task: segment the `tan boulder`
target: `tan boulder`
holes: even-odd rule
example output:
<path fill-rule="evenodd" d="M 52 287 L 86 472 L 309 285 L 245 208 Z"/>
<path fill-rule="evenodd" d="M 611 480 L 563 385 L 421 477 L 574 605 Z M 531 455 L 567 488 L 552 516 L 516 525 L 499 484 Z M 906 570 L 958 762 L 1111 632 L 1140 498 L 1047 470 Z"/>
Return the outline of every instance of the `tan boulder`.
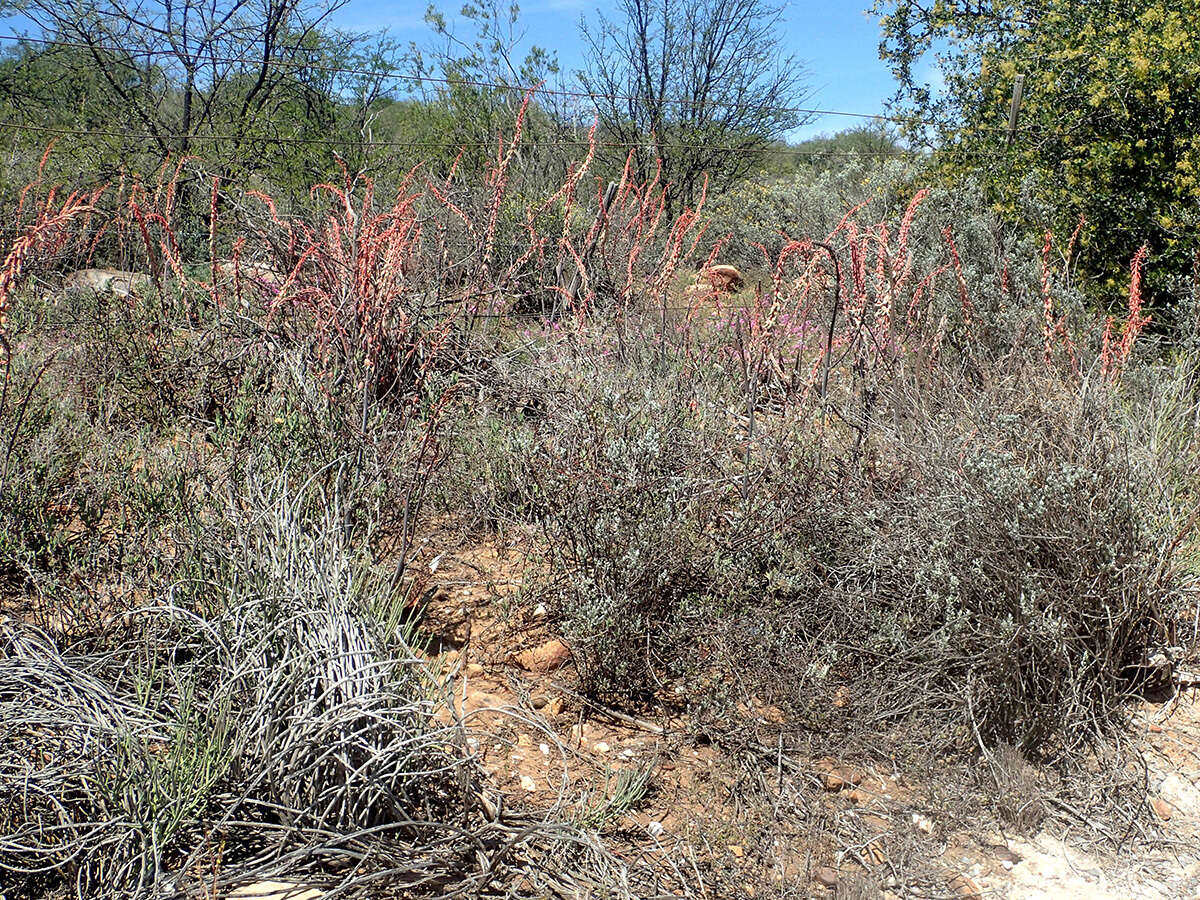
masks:
<path fill-rule="evenodd" d="M 74 295 L 90 293 L 99 294 L 108 294 L 123 298 L 147 292 L 151 284 L 149 276 L 145 274 L 112 269 L 89 268 L 72 272 L 63 277 L 62 287 L 65 294 Z"/>
<path fill-rule="evenodd" d="M 723 264 L 715 264 L 699 271 L 696 280 L 697 284 L 707 284 L 715 293 L 732 293 L 741 290 L 744 285 L 744 278 L 737 268 L 731 265 Z"/>
<path fill-rule="evenodd" d="M 570 659 L 570 649 L 564 642 L 558 639 L 551 639 L 536 647 L 520 652 L 513 657 L 514 664 L 527 671 L 540 674 L 545 674 L 555 671 L 563 666 Z"/>

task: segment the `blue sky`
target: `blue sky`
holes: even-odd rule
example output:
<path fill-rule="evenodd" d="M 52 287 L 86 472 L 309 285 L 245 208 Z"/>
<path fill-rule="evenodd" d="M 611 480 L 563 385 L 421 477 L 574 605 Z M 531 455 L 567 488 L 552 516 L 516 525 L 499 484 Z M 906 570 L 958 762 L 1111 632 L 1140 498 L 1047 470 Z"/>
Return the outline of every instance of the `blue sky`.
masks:
<path fill-rule="evenodd" d="M 880 113 L 896 88 L 890 72 L 878 58 L 878 27 L 875 19 L 864 12 L 871 0 L 791 0 L 785 5 L 782 44 L 785 52 L 798 58 L 807 67 L 812 94 L 806 106 L 872 115 Z M 582 16 L 594 19 L 597 10 L 611 12 L 613 0 L 527 0 L 522 4 L 519 27 L 525 32 L 524 44 L 536 44 L 557 53 L 563 73 L 571 73 L 583 64 L 579 25 Z M 385 32 L 403 43 L 432 44 L 434 35 L 424 21 L 427 0 L 352 0 L 332 18 L 333 25 L 350 30 L 374 33 Z M 824 115 L 787 136 L 794 141 L 824 133 L 832 133 L 859 123 L 862 119 Z M 470 33 L 457 15 L 463 0 L 438 3 L 452 26 L 461 27 L 464 38 Z M 0 27 L 25 31 L 28 25 L 19 17 L 0 17 Z M 502 6 L 508 0 L 496 0 Z"/>
<path fill-rule="evenodd" d="M 807 65 L 813 95 L 806 105 L 869 114 L 879 113 L 896 88 L 890 72 L 878 58 L 878 26 L 874 19 L 863 12 L 870 0 L 793 0 L 785 5 L 783 47 Z M 597 4 L 579 0 L 529 0 L 521 5 L 521 20 L 527 41 L 557 52 L 564 73 L 577 69 L 582 61 L 578 28 L 580 16 L 594 17 L 596 9 L 608 11 L 612 4 L 604 0 Z M 430 31 L 423 21 L 426 4 L 423 0 L 352 0 L 335 18 L 337 25 L 354 30 L 373 31 L 387 30 L 394 38 L 424 44 L 430 40 Z M 827 115 L 790 135 L 793 140 L 840 130 L 862 120 Z M 439 4 L 452 23 L 460 3 Z"/>

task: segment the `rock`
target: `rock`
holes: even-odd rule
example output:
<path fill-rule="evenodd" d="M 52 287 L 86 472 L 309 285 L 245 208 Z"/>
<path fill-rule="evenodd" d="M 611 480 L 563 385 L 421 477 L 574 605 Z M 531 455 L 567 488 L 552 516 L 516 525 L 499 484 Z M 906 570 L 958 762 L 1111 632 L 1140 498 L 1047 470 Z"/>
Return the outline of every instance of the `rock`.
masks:
<path fill-rule="evenodd" d="M 522 734 L 518 735 L 517 744 L 518 747 L 527 748 L 532 748 L 533 744 L 532 738 L 527 734 Z"/>
<path fill-rule="evenodd" d="M 664 832 L 664 826 L 660 821 L 654 820 L 647 824 L 647 831 L 651 836 L 656 838 L 661 836 Z"/>
<path fill-rule="evenodd" d="M 484 666 L 476 662 L 471 662 L 467 664 L 465 671 L 468 676 L 478 676 L 484 674 L 485 670 Z"/>
<path fill-rule="evenodd" d="M 271 881 L 263 881 L 241 886 L 232 891 L 228 896 L 228 900 L 320 900 L 325 895 L 316 889 L 299 884 Z"/>
<path fill-rule="evenodd" d="M 838 881 L 838 871 L 828 866 L 817 868 L 813 874 L 813 878 L 817 883 L 829 888 L 836 888 Z"/>
<path fill-rule="evenodd" d="M 599 754 L 605 754 L 609 752 L 610 746 L 606 741 L 598 741 L 593 746 L 593 751 Z"/>
<path fill-rule="evenodd" d="M 534 709 L 544 709 L 549 701 L 545 695 L 538 695 L 531 698 L 531 703 Z"/>
<path fill-rule="evenodd" d="M 109 294 L 121 298 L 145 294 L 151 288 L 151 279 L 147 274 L 110 269 L 84 269 L 67 274 L 63 279 L 63 290 L 66 295 L 92 294 Z"/>
<path fill-rule="evenodd" d="M 423 636 L 431 641 L 431 645 L 444 649 L 458 649 L 464 647 L 470 640 L 472 622 L 469 612 L 444 589 L 439 589 L 430 596 L 428 591 L 415 603 L 420 616 L 420 630 Z"/>
<path fill-rule="evenodd" d="M 863 777 L 861 773 L 845 767 L 833 766 L 821 774 L 821 780 L 826 790 L 832 792 L 854 787 L 861 783 Z"/>
<path fill-rule="evenodd" d="M 527 775 L 522 775 L 520 778 L 520 787 L 527 792 L 532 792 L 536 791 L 537 787 L 536 783 L 533 778 Z"/>
<path fill-rule="evenodd" d="M 740 272 L 734 266 L 726 264 L 715 264 L 703 270 L 697 274 L 697 284 L 708 283 L 712 290 L 719 293 L 736 292 L 744 286 L 744 280 Z"/>
<path fill-rule="evenodd" d="M 739 858 L 743 857 L 744 852 L 743 848 L 739 845 L 729 845 L 728 848 L 729 851 L 734 857 Z"/>
<path fill-rule="evenodd" d="M 1156 797 L 1151 800 L 1152 808 L 1158 818 L 1162 821 L 1169 821 L 1173 814 L 1173 808 L 1167 801 L 1160 797 Z"/>
<path fill-rule="evenodd" d="M 1174 664 L 1172 648 L 1159 647 L 1147 651 L 1141 673 L 1144 688 L 1148 690 L 1160 690 L 1171 684 L 1174 674 Z"/>
<path fill-rule="evenodd" d="M 562 713 L 564 705 L 561 697 L 554 697 L 547 702 L 545 709 L 546 716 L 556 717 Z"/>
<path fill-rule="evenodd" d="M 963 900 L 982 900 L 982 891 L 978 884 L 971 878 L 963 873 L 959 873 L 950 879 L 947 883 L 949 888 L 955 895 Z"/>
<path fill-rule="evenodd" d="M 523 651 L 513 658 L 515 663 L 521 668 L 533 673 L 546 674 L 554 671 L 562 667 L 570 657 L 570 651 L 566 644 L 557 639 L 552 639 L 534 648 Z"/>

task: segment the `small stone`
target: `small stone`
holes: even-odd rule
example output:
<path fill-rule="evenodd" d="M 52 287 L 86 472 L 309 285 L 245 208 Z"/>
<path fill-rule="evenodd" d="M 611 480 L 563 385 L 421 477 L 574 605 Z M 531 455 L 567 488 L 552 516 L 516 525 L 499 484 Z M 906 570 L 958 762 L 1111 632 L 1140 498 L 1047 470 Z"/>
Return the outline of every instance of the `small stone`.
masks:
<path fill-rule="evenodd" d="M 593 746 L 594 752 L 601 754 L 608 753 L 611 748 L 607 742 L 603 741 L 598 741 Z"/>
<path fill-rule="evenodd" d="M 549 700 L 545 708 L 545 714 L 552 717 L 556 717 L 561 714 L 564 706 L 563 701 L 561 697 L 555 697 Z"/>
<path fill-rule="evenodd" d="M 271 881 L 263 881 L 252 884 L 241 886 L 229 894 L 229 900 L 319 900 L 324 896 L 323 892 L 297 884 Z"/>
<path fill-rule="evenodd" d="M 624 759 L 628 760 L 633 758 L 635 754 L 632 749 L 627 748 L 620 751 L 620 756 Z"/>
<path fill-rule="evenodd" d="M 527 792 L 532 792 L 536 791 L 537 787 L 536 783 L 533 778 L 527 775 L 523 775 L 520 779 L 520 784 L 523 790 Z"/>
<path fill-rule="evenodd" d="M 530 748 L 533 746 L 533 740 L 528 734 L 519 734 L 517 741 L 517 747 Z"/>
<path fill-rule="evenodd" d="M 664 826 L 660 821 L 654 820 L 647 825 L 647 831 L 651 836 L 656 838 L 661 836 L 664 832 Z"/>
<path fill-rule="evenodd" d="M 550 749 L 548 744 L 543 742 L 539 744 L 539 749 L 541 753 L 545 756 L 549 756 Z"/>
<path fill-rule="evenodd" d="M 917 829 L 926 834 L 932 834 L 934 827 L 932 821 L 922 814 L 914 812 L 912 815 L 912 823 Z"/>
<path fill-rule="evenodd" d="M 1014 865 L 1012 861 L 1006 859 L 1001 862 L 1001 867 L 1007 871 L 1011 871 Z"/>
<path fill-rule="evenodd" d="M 470 676 L 477 676 L 482 675 L 485 671 L 484 666 L 476 662 L 469 662 L 466 667 L 466 674 Z"/>
<path fill-rule="evenodd" d="M 1162 733 L 1162 726 L 1155 724 L 1150 724 L 1148 727 L 1148 731 L 1151 733 Z"/>
<path fill-rule="evenodd" d="M 862 774 L 853 770 L 843 767 L 834 767 L 821 774 L 821 780 L 826 790 L 832 792 L 854 787 L 862 781 Z"/>
<path fill-rule="evenodd" d="M 1160 797 L 1156 797 L 1151 800 L 1151 805 L 1158 818 L 1164 822 L 1170 820 L 1173 814 L 1173 809 L 1169 803 Z"/>
<path fill-rule="evenodd" d="M 539 710 L 546 707 L 549 699 L 543 695 L 536 695 L 531 700 L 532 707 Z"/>
<path fill-rule="evenodd" d="M 570 656 L 570 650 L 565 643 L 557 639 L 552 639 L 536 647 L 522 652 L 514 656 L 514 662 L 520 667 L 530 672 L 541 674 L 547 674 L 560 668 L 566 663 Z"/>
<path fill-rule="evenodd" d="M 819 867 L 814 873 L 814 880 L 818 883 L 829 888 L 836 888 L 838 881 L 838 872 L 834 869 L 830 867 Z"/>
<path fill-rule="evenodd" d="M 547 614 L 547 609 L 544 603 L 539 603 L 533 611 L 533 616 L 536 618 L 544 618 Z"/>
<path fill-rule="evenodd" d="M 739 845 L 728 845 L 728 850 L 734 857 L 739 858 L 743 857 L 744 853 L 743 848 Z"/>
<path fill-rule="evenodd" d="M 982 892 L 978 884 L 970 877 L 960 872 L 948 881 L 948 886 L 955 894 L 955 895 L 963 900 L 982 900 Z"/>

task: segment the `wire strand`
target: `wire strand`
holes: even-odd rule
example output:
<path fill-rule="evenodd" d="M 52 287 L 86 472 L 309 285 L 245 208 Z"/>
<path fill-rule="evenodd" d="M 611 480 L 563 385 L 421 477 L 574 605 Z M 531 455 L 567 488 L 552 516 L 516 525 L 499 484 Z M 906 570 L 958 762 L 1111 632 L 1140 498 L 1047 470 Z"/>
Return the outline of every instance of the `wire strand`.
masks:
<path fill-rule="evenodd" d="M 326 146 L 342 148 L 358 145 L 368 148 L 436 149 L 450 151 L 469 149 L 496 150 L 496 141 L 405 141 L 365 139 L 360 142 L 350 139 L 304 138 L 279 135 L 269 136 L 221 133 L 138 132 L 75 128 L 6 121 L 0 121 L 0 130 L 20 130 L 56 136 L 104 137 L 134 141 L 156 140 L 165 141 L 214 142 L 222 141 L 267 144 Z M 902 148 L 874 150 L 826 150 L 800 146 L 774 145 L 751 147 L 727 145 L 699 145 L 595 140 L 594 145 L 600 149 L 620 149 L 626 151 L 644 147 L 655 152 L 703 149 L 715 153 L 735 153 L 822 158 L 892 158 L 919 157 L 927 155 L 925 151 Z M 530 139 L 523 136 L 520 143 L 522 147 L 547 147 L 585 149 L 593 143 L 585 139 Z M 982 158 L 996 158 L 1007 157 L 1003 152 L 960 149 L 955 151 Z"/>
<path fill-rule="evenodd" d="M 335 74 L 447 86 L 462 86 L 509 91 L 523 95 L 530 93 L 567 98 L 591 100 L 593 104 L 598 100 L 645 103 L 647 98 L 636 95 L 612 94 L 569 90 L 538 85 L 528 86 L 476 79 L 453 79 L 428 75 L 406 74 L 393 71 L 334 66 L 307 61 L 272 59 L 269 64 Z M 843 117 L 910 125 L 936 126 L 937 122 L 910 117 L 803 106 L 738 103 L 734 101 L 696 101 L 687 99 L 662 97 L 655 102 L 686 108 L 704 106 L 732 109 L 753 109 L 762 112 L 786 113 L 824 117 Z M 55 38 L 40 38 L 0 33 L 0 42 L 36 43 L 46 46 L 57 46 L 128 55 L 132 57 L 179 57 L 179 53 L 172 48 L 141 49 Z M 259 68 L 265 63 L 262 59 L 210 55 L 201 56 L 205 63 L 212 65 L 243 65 Z M 295 51 L 316 52 L 311 48 L 295 46 L 281 49 Z M 1007 132 L 1007 127 L 997 127 L 991 130 Z"/>

